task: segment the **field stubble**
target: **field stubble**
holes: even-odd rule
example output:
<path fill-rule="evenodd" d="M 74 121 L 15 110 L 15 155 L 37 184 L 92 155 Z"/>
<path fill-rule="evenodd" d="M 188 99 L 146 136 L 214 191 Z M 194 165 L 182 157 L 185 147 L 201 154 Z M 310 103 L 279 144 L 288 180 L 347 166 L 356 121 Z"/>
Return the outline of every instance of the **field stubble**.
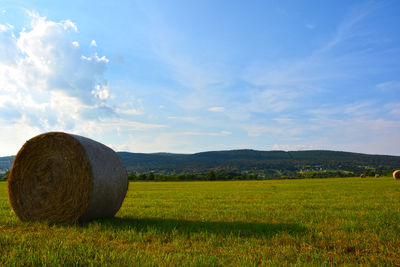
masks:
<path fill-rule="evenodd" d="M 95 221 L 83 224 L 65 225 L 51 225 L 44 223 L 23 223 L 18 221 L 8 202 L 6 182 L 0 183 L 0 265 L 94 265 L 147 266 L 156 265 L 169 266 L 196 265 L 200 266 L 229 265 L 323 265 L 327 264 L 374 265 L 400 265 L 400 182 L 389 178 L 355 178 L 339 179 L 326 179 L 213 182 L 130 182 L 128 193 L 123 205 L 115 218 Z"/>

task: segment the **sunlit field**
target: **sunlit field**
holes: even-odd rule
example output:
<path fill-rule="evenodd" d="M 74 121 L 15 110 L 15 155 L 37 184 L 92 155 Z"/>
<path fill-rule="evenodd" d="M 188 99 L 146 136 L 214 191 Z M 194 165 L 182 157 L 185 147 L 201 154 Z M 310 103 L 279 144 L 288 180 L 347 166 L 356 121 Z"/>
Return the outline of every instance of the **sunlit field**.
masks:
<path fill-rule="evenodd" d="M 0 182 L 0 265 L 59 265 L 160 266 L 179 266 L 192 265 L 196 266 L 233 265 L 249 266 L 262 265 L 312 265 L 331 264 L 400 265 L 400 181 L 386 178 L 361 178 L 214 182 L 130 182 L 128 193 L 123 205 L 115 218 L 74 225 L 49 225 L 45 223 L 21 223 L 9 206 L 6 182 Z"/>

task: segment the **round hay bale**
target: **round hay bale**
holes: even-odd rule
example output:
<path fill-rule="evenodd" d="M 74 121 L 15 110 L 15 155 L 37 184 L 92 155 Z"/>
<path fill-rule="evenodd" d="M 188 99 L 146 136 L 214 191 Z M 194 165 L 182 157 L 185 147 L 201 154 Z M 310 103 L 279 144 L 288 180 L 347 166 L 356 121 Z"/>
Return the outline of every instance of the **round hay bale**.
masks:
<path fill-rule="evenodd" d="M 400 179 L 400 170 L 395 170 L 393 173 L 393 178 L 396 179 Z"/>
<path fill-rule="evenodd" d="M 375 174 L 375 178 L 379 178 L 381 176 L 379 174 Z"/>
<path fill-rule="evenodd" d="M 23 221 L 47 221 L 51 223 L 70 223 L 78 221 L 87 221 L 100 218 L 113 217 L 120 208 L 125 197 L 128 187 L 128 181 L 126 171 L 118 155 L 110 148 L 98 142 L 81 136 L 58 132 L 52 132 L 39 135 L 26 142 L 15 157 L 8 181 L 9 200 L 17 216 Z"/>
<path fill-rule="evenodd" d="M 361 178 L 366 178 L 366 175 L 365 174 L 361 174 L 360 177 Z"/>

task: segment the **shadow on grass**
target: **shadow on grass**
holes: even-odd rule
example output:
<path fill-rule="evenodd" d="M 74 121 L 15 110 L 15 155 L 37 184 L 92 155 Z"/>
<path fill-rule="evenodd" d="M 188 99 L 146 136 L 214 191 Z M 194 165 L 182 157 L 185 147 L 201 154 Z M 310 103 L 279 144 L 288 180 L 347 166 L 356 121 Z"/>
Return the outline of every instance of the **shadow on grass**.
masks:
<path fill-rule="evenodd" d="M 98 220 L 96 224 L 100 224 L 101 229 L 104 230 L 120 231 L 133 230 L 140 232 L 154 231 L 164 233 L 169 233 L 176 232 L 186 234 L 197 233 L 201 232 L 208 233 L 212 233 L 221 236 L 231 236 L 229 235 L 247 237 L 271 237 L 277 234 L 285 233 L 291 235 L 297 235 L 305 232 L 306 228 L 297 224 L 290 224 L 280 223 L 276 224 L 270 223 L 259 223 L 237 222 L 221 222 L 199 221 L 153 218 L 141 218 L 125 217 L 123 218 L 115 218 Z M 80 227 L 90 227 L 91 223 L 81 223 Z"/>

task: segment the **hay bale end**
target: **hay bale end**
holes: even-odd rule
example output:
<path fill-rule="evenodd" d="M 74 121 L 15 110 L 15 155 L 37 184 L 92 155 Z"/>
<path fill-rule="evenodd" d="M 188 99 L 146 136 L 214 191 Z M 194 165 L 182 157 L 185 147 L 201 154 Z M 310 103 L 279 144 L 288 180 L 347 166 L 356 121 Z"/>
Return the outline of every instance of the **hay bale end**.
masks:
<path fill-rule="evenodd" d="M 72 223 L 78 221 L 87 221 L 100 218 L 105 218 L 114 216 L 121 206 L 128 188 L 128 181 L 126 171 L 118 155 L 110 148 L 100 143 L 85 137 L 59 132 L 52 132 L 39 135 L 26 142 L 15 157 L 8 181 L 9 200 L 17 216 L 23 221 L 47 221 L 51 223 Z"/>
<path fill-rule="evenodd" d="M 400 170 L 395 170 L 393 173 L 393 178 L 396 179 L 400 179 Z"/>

